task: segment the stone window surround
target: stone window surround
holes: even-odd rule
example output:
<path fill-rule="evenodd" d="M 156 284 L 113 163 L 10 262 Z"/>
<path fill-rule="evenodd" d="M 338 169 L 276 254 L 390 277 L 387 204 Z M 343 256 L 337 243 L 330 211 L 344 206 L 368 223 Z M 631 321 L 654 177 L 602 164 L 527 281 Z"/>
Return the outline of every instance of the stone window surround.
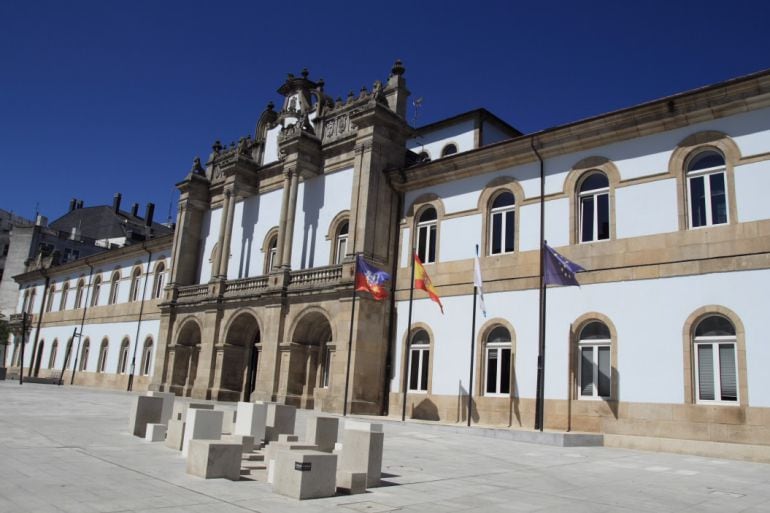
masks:
<path fill-rule="evenodd" d="M 60 297 L 59 311 L 63 311 L 67 309 L 67 302 L 70 285 L 68 280 L 64 280 L 62 284 L 62 289 Z"/>
<path fill-rule="evenodd" d="M 440 158 L 449 157 L 458 153 L 459 153 L 459 145 L 453 140 L 449 140 L 443 145 L 440 154 Z M 454 152 L 448 154 L 444 154 L 451 146 L 455 147 L 454 148 Z"/>
<path fill-rule="evenodd" d="M 130 349 L 130 339 L 128 336 L 124 336 L 121 342 L 120 351 L 118 356 L 118 360 L 116 372 L 118 374 L 125 374 L 128 367 L 128 357 Z"/>
<path fill-rule="evenodd" d="M 101 373 L 105 372 L 106 368 L 106 364 L 109 353 L 109 339 L 105 336 L 102 340 L 100 345 L 99 356 L 97 363 L 96 373 Z"/>
<path fill-rule="evenodd" d="M 112 274 L 110 280 L 110 287 L 108 299 L 108 305 L 115 305 L 118 301 L 118 297 L 120 282 L 122 278 L 121 276 L 120 269 L 115 269 Z"/>
<path fill-rule="evenodd" d="M 482 214 L 482 227 L 480 257 L 487 256 L 502 256 L 519 252 L 520 216 L 519 206 L 524 197 L 524 190 L 515 178 L 508 176 L 500 176 L 490 181 L 483 189 L 479 197 L 477 211 Z M 511 192 L 514 197 L 514 248 L 513 252 L 491 255 L 490 250 L 490 240 L 491 224 L 490 220 L 491 212 L 491 206 L 494 199 L 499 193 L 504 191 Z"/>
<path fill-rule="evenodd" d="M 147 336 L 145 339 L 143 348 L 141 364 L 141 375 L 149 375 L 149 371 L 152 364 L 152 351 L 154 344 L 152 336 Z"/>
<path fill-rule="evenodd" d="M 496 317 L 486 321 L 477 332 L 474 372 L 474 397 L 508 397 L 514 394 L 516 381 L 515 372 L 516 342 L 516 333 L 512 324 L 503 318 Z M 510 369 L 510 393 L 506 394 L 486 394 L 485 390 L 486 366 L 486 352 L 487 338 L 493 329 L 501 326 L 508 330 L 511 339 L 510 346 L 511 350 Z"/>
<path fill-rule="evenodd" d="M 55 366 L 55 362 L 58 350 L 58 338 L 55 338 L 52 343 L 50 352 L 49 356 L 48 369 L 53 369 Z"/>
<path fill-rule="evenodd" d="M 130 274 L 130 281 L 129 296 L 128 301 L 131 302 L 136 301 L 140 299 L 139 294 L 141 279 L 143 272 L 143 264 L 135 264 Z"/>
<path fill-rule="evenodd" d="M 279 231 L 279 226 L 274 226 L 268 230 L 265 236 L 261 250 L 264 256 L 263 261 L 263 274 L 266 275 L 274 270 L 268 268 L 269 264 L 269 258 L 270 244 L 274 238 L 277 245 L 275 245 L 276 251 L 276 261 L 280 252 L 278 249 Z M 280 267 L 280 262 L 273 261 L 274 266 L 273 267 L 275 270 L 276 264 Z"/>
<path fill-rule="evenodd" d="M 45 312 L 48 313 L 53 311 L 54 302 L 54 298 L 56 291 L 56 287 L 54 283 L 49 286 L 47 299 L 46 301 Z"/>
<path fill-rule="evenodd" d="M 417 229 L 418 219 L 426 209 L 431 207 L 435 209 L 437 214 L 436 223 L 435 254 L 435 260 L 430 264 L 422 263 L 426 265 L 431 265 L 440 262 L 441 223 L 445 215 L 445 209 L 443 203 L 435 193 L 425 193 L 416 198 L 407 211 L 405 222 L 405 226 L 411 229 L 410 239 L 411 245 L 408 249 L 409 253 L 407 262 L 409 267 L 411 264 L 411 254 L 417 251 Z M 401 248 L 402 251 L 408 248 Z"/>
<path fill-rule="evenodd" d="M 618 385 L 619 381 L 618 358 L 618 337 L 615 325 L 606 315 L 598 312 L 586 312 L 571 323 L 569 341 L 570 345 L 568 370 L 570 399 L 585 401 L 606 401 L 615 402 L 619 401 Z M 584 327 L 595 320 L 604 324 L 610 331 L 610 357 L 611 369 L 610 398 L 594 397 L 581 397 L 580 393 L 579 382 L 580 335 Z"/>
<path fill-rule="evenodd" d="M 430 327 L 426 323 L 418 322 L 414 322 L 407 334 L 402 337 L 401 373 L 400 388 L 399 392 L 402 393 L 406 384 L 407 394 L 428 395 L 432 394 L 432 387 L 433 365 L 435 353 L 435 337 Z M 409 376 L 409 364 L 411 349 L 409 342 L 414 334 L 420 330 L 424 330 L 428 335 L 429 341 L 428 348 L 429 352 L 428 365 L 428 383 L 425 391 L 415 391 L 409 390 L 408 384 Z"/>
<path fill-rule="evenodd" d="M 329 229 L 326 236 L 326 240 L 330 242 L 330 250 L 329 265 L 334 265 L 337 261 L 337 240 L 339 229 L 344 222 L 348 222 L 348 243 L 346 249 L 346 255 L 351 255 L 350 235 L 351 231 L 350 220 L 350 210 L 346 209 L 335 215 L 329 225 Z"/>
<path fill-rule="evenodd" d="M 570 245 L 600 243 L 606 240 L 613 240 L 617 239 L 616 232 L 615 191 L 620 182 L 620 174 L 616 165 L 607 158 L 599 156 L 592 156 L 582 159 L 573 165 L 564 181 L 564 190 L 570 201 L 569 209 L 570 215 L 569 223 Z M 579 187 L 585 178 L 597 171 L 602 173 L 607 177 L 609 184 L 609 212 L 610 234 L 609 239 L 580 242 L 580 194 Z"/>

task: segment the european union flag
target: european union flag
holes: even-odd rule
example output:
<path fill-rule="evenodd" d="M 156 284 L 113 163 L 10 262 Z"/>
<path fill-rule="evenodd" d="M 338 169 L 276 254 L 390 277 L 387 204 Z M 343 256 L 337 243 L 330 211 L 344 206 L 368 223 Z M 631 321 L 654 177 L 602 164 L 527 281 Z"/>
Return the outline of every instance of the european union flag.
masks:
<path fill-rule="evenodd" d="M 575 276 L 575 272 L 586 271 L 581 266 L 569 260 L 558 253 L 546 243 L 544 246 L 545 250 L 544 261 L 544 278 L 545 284 L 572 285 L 579 285 Z"/>

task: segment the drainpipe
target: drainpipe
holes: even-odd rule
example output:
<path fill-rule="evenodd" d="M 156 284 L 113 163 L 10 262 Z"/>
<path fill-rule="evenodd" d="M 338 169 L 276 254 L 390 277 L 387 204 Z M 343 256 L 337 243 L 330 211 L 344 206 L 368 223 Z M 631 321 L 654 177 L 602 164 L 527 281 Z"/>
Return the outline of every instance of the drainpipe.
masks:
<path fill-rule="evenodd" d="M 89 281 L 86 290 L 86 294 L 83 313 L 81 320 L 80 329 L 77 336 L 78 341 L 73 364 L 73 372 L 72 370 L 70 385 L 74 384 L 74 378 L 77 371 L 78 359 L 83 332 L 84 323 L 88 307 L 89 297 L 92 284 L 93 271 L 93 267 L 86 258 L 85 263 L 89 268 Z"/>
<path fill-rule="evenodd" d="M 45 309 L 50 281 L 50 277 L 44 268 L 41 268 L 41 272 L 45 277 L 45 284 L 41 304 L 36 327 L 36 331 L 31 355 L 30 366 L 28 370 L 28 377 L 31 377 L 37 356 L 37 350 L 42 319 Z M 22 373 L 23 371 L 23 361 L 22 363 Z"/>
<path fill-rule="evenodd" d="M 147 249 L 145 244 L 143 248 L 148 254 L 147 269 L 143 286 L 142 298 L 141 300 L 136 332 L 134 347 L 127 387 L 127 391 L 132 391 L 133 381 L 135 370 L 136 356 L 139 343 L 140 329 L 142 321 L 143 311 L 145 302 L 147 283 L 150 278 L 150 271 L 152 252 Z"/>

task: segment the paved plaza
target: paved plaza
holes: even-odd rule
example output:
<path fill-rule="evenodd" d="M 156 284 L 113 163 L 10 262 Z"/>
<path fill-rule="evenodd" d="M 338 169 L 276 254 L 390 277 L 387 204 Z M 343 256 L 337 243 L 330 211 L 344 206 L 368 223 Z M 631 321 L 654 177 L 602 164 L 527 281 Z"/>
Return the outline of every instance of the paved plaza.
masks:
<path fill-rule="evenodd" d="M 134 395 L 128 393 L 5 381 L 0 383 L 0 513 L 47 512 L 130 512 L 187 513 L 308 511 L 313 512 L 459 512 L 526 511 L 549 512 L 770 512 L 770 465 L 688 456 L 592 447 L 564 448 L 523 443 L 478 436 L 478 430 L 437 430 L 423 424 L 386 421 L 382 486 L 364 494 L 298 502 L 272 493 L 262 471 L 245 472 L 240 481 L 206 480 L 186 475 L 184 457 L 160 443 L 150 443 L 127 434 L 129 408 Z M 297 424 L 300 435 L 309 411 L 298 411 Z"/>

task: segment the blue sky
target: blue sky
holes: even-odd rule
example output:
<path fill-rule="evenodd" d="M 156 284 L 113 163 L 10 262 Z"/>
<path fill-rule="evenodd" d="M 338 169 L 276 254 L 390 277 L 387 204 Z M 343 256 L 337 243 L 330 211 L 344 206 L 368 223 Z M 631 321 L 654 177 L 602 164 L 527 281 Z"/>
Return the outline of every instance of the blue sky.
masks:
<path fill-rule="evenodd" d="M 86 205 L 111 204 L 113 193 L 122 192 L 124 204 L 155 202 L 157 219 L 164 222 L 176 197 L 174 185 L 185 176 L 195 155 L 206 156 L 216 138 L 228 143 L 252 132 L 268 100 L 279 101 L 276 91 L 287 75 L 308 67 L 312 79 L 324 78 L 327 92 L 335 97 L 385 79 L 396 57 L 405 62 L 407 84 L 414 97 L 424 98 L 417 124 L 421 125 L 483 106 L 525 133 L 589 117 L 770 67 L 769 4 L 765 2 L 636 2 L 632 9 L 629 2 L 371 2 L 121 2 L 29 2 L 5 0 L 0 8 L 0 207 L 31 218 L 37 209 L 52 220 L 65 213 L 70 197 L 82 198 Z"/>

